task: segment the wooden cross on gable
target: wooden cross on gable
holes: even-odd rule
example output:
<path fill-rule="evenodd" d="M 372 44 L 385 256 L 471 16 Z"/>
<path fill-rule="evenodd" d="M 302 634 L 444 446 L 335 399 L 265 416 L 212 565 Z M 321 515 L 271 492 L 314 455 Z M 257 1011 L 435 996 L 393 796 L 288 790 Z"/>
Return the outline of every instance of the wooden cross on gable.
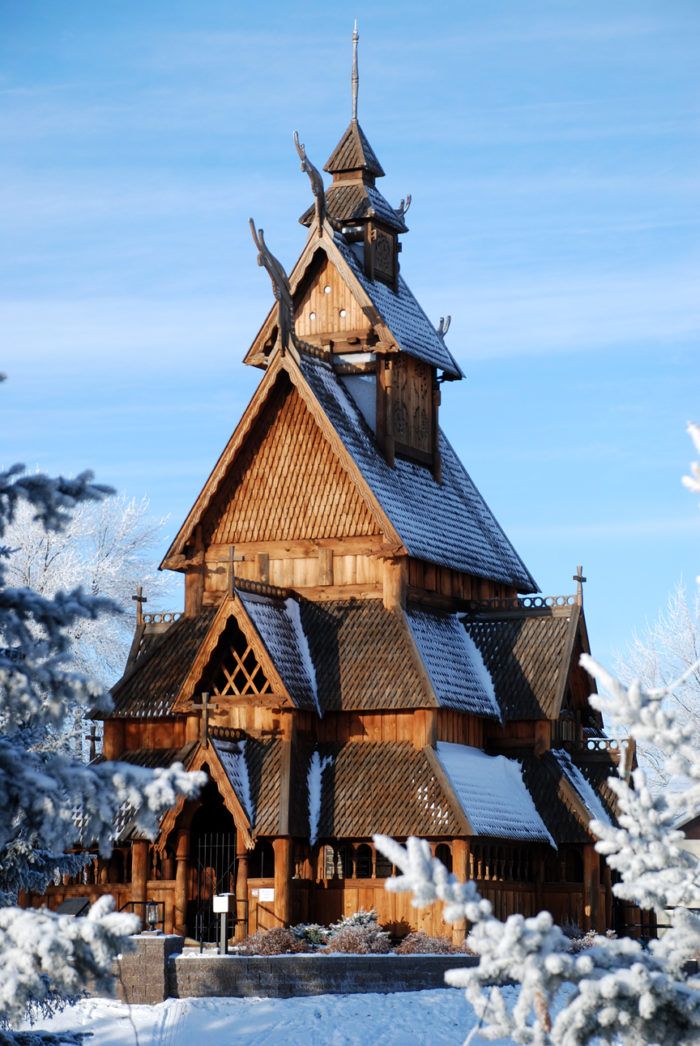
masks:
<path fill-rule="evenodd" d="M 583 602 L 583 584 L 588 580 L 582 573 L 583 570 L 582 565 L 577 565 L 577 572 L 572 579 L 577 582 L 577 601 L 581 606 Z"/>
<path fill-rule="evenodd" d="M 201 704 L 193 704 L 194 711 L 200 714 L 200 742 L 204 748 L 208 748 L 209 742 L 209 716 L 211 712 L 216 712 L 224 710 L 224 706 L 220 704 L 210 702 L 210 695 L 207 691 L 201 694 Z"/>
<path fill-rule="evenodd" d="M 91 731 L 86 735 L 86 739 L 89 743 L 89 762 L 93 763 L 96 757 L 96 742 L 101 738 L 97 730 L 97 723 L 93 720 L 91 723 Z"/>
<path fill-rule="evenodd" d="M 235 554 L 235 546 L 231 545 L 228 550 L 228 554 L 225 559 L 215 560 L 212 562 L 225 564 L 227 577 L 227 594 L 233 597 L 235 572 L 235 563 L 245 561 L 245 556 Z"/>
<path fill-rule="evenodd" d="M 147 602 L 147 598 L 143 594 L 143 589 L 142 585 L 138 585 L 136 589 L 136 594 L 131 597 L 137 604 L 137 624 L 143 624 L 143 604 Z"/>

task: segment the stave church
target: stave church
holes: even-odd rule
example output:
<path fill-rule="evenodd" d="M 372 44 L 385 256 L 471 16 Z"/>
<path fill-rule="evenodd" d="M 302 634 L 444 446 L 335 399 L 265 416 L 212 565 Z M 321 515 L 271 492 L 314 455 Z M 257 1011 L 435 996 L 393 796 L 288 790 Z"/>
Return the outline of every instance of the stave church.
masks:
<path fill-rule="evenodd" d="M 139 837 L 130 808 L 121 809 L 113 856 L 48 889 L 49 906 L 112 893 L 120 909 L 155 903 L 163 929 L 203 942 L 216 939 L 212 895 L 235 893 L 230 933 L 239 938 L 263 928 L 332 920 L 365 907 L 398 937 L 414 929 L 445 935 L 439 909 L 413 910 L 408 896 L 383 889 L 395 870 L 373 846 L 372 835 L 422 836 L 457 877 L 474 879 L 499 916 L 550 909 L 557 921 L 600 930 L 614 925 L 610 875 L 596 852 L 588 821 L 615 817 L 607 782 L 621 755 L 587 700 L 593 684 L 578 662 L 589 649 L 579 567 L 574 595 L 544 597 L 440 427 L 441 396 L 468 397 L 461 368 L 448 346 L 449 318 L 436 324 L 424 312 L 400 271 L 410 198 L 393 207 L 377 185 L 385 173 L 358 120 L 357 41 L 354 37 L 352 117 L 320 174 L 295 135 L 302 172 L 309 178 L 311 205 L 301 217 L 307 242 L 289 276 L 251 221 L 258 263 L 270 277 L 274 301 L 243 361 L 261 371 L 261 381 L 160 566 L 184 575 L 184 609 L 174 613 L 146 613 L 138 592 L 134 639 L 123 676 L 113 689 L 113 710 L 104 721 L 101 758 L 160 768 L 176 762 L 207 773 L 208 784 L 196 801 L 181 801 L 163 817 L 156 840 Z M 450 931 L 459 942 L 467 928 L 457 924 Z"/>

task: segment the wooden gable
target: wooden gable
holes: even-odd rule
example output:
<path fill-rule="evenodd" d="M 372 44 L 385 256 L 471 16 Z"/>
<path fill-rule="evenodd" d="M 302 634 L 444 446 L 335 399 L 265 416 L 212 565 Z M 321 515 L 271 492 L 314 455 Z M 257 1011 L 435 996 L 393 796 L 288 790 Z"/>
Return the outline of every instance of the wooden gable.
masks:
<path fill-rule="evenodd" d="M 285 541 L 375 535 L 380 533 L 378 522 L 299 394 L 285 374 L 281 376 L 240 454 L 221 484 L 203 519 L 203 543 L 226 545 L 262 541 Z"/>
<path fill-rule="evenodd" d="M 202 693 L 208 693 L 219 706 L 219 711 L 239 705 L 293 706 L 293 702 L 258 632 L 245 610 L 240 599 L 227 597 L 220 605 L 210 630 L 196 657 L 182 686 L 173 710 L 177 712 L 192 712 Z"/>
<path fill-rule="evenodd" d="M 295 307 L 295 323 L 297 336 L 313 343 L 324 343 L 328 341 L 339 341 L 347 343 L 348 339 L 367 339 L 372 326 L 359 301 L 328 257 L 320 251 L 313 277 L 305 281 Z"/>

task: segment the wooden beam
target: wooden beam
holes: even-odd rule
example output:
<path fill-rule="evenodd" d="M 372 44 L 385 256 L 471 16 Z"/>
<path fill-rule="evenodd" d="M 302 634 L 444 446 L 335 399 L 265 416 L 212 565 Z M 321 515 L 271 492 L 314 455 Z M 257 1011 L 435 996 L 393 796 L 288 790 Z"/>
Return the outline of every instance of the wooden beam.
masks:
<path fill-rule="evenodd" d="M 386 559 L 383 564 L 383 599 L 385 610 L 400 610 L 406 606 L 407 575 L 407 561 L 405 557 Z"/>
<path fill-rule="evenodd" d="M 292 917 L 292 869 L 293 843 L 290 837 L 279 837 L 273 840 L 275 893 L 274 908 L 277 924 L 283 926 L 290 926 Z"/>

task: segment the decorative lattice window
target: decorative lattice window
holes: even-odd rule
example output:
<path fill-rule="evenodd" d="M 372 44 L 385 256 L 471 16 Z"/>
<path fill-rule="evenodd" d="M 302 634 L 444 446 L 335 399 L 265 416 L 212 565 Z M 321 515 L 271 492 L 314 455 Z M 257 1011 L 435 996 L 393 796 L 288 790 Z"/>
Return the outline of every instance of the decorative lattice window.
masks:
<path fill-rule="evenodd" d="M 198 688 L 198 692 L 207 692 L 216 697 L 272 694 L 272 688 L 250 644 L 235 620 L 231 618 L 221 636 Z"/>

